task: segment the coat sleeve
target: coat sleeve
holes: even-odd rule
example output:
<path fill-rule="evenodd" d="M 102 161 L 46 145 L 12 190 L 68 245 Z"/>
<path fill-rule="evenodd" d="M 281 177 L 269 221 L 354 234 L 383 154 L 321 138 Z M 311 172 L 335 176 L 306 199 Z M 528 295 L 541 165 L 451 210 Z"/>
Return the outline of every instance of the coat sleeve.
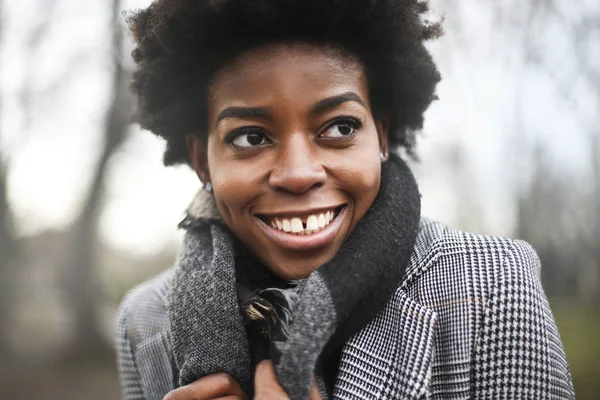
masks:
<path fill-rule="evenodd" d="M 116 329 L 116 339 L 117 363 L 121 389 L 121 394 L 122 400 L 144 400 L 145 398 L 142 386 L 141 379 L 134 355 L 130 338 L 128 334 L 127 322 L 128 304 L 127 300 L 122 303 L 118 315 Z"/>
<path fill-rule="evenodd" d="M 505 249 L 503 265 L 487 300 L 480 331 L 475 350 L 475 359 L 473 375 L 473 398 L 479 399 L 490 398 L 519 399 L 574 399 L 574 391 L 565 355 L 556 324 L 541 284 L 539 258 L 531 246 L 523 241 L 515 241 Z"/>

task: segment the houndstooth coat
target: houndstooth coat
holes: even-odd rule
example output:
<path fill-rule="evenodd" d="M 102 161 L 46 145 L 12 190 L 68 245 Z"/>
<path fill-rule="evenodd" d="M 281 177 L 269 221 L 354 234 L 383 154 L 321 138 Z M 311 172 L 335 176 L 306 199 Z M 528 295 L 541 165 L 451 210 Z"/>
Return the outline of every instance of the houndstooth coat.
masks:
<path fill-rule="evenodd" d="M 540 262 L 534 250 L 525 242 L 461 232 L 423 218 L 410 264 L 394 296 L 376 318 L 344 345 L 334 392 L 334 399 L 570 399 L 574 396 L 570 374 L 556 325 L 540 282 Z M 168 318 L 165 303 L 172 269 L 132 290 L 121 305 L 117 325 L 117 352 L 123 399 L 161 400 L 174 386 L 174 372 Z"/>

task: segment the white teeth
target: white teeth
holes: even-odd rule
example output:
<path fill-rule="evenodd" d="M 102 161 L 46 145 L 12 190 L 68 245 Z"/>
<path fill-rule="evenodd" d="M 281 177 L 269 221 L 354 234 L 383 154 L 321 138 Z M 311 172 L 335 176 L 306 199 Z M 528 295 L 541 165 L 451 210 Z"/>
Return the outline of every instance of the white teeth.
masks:
<path fill-rule="evenodd" d="M 292 218 L 291 223 L 291 231 L 294 233 L 298 233 L 303 231 L 304 229 L 302 222 L 300 218 L 294 217 L 296 218 Z"/>
<path fill-rule="evenodd" d="M 318 218 L 314 215 L 310 215 L 307 220 L 306 226 L 306 230 L 309 231 L 317 230 L 318 228 Z"/>
<path fill-rule="evenodd" d="M 271 222 L 271 226 L 276 229 L 286 232 L 301 235 L 309 235 L 318 232 L 329 224 L 334 219 L 335 215 L 333 211 L 328 211 L 325 213 L 309 215 L 306 220 L 305 227 L 300 218 L 296 217 L 290 219 L 284 218 L 274 218 Z"/>
<path fill-rule="evenodd" d="M 325 221 L 325 216 L 324 214 L 320 214 L 318 217 L 318 225 L 319 229 L 320 229 L 324 228 L 327 224 L 326 219 Z"/>

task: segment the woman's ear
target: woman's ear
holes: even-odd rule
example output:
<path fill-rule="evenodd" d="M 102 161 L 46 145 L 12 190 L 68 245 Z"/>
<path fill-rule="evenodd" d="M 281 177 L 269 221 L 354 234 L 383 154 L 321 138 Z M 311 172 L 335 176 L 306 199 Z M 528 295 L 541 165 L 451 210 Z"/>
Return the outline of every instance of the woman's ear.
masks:
<path fill-rule="evenodd" d="M 186 137 L 186 142 L 190 161 L 192 167 L 203 184 L 210 183 L 210 174 L 208 166 L 207 149 L 206 141 L 194 134 L 188 134 Z"/>
<path fill-rule="evenodd" d="M 375 120 L 375 124 L 379 140 L 380 154 L 381 161 L 383 162 L 387 160 L 389 156 L 388 141 L 388 130 L 389 122 L 387 118 L 380 118 Z"/>

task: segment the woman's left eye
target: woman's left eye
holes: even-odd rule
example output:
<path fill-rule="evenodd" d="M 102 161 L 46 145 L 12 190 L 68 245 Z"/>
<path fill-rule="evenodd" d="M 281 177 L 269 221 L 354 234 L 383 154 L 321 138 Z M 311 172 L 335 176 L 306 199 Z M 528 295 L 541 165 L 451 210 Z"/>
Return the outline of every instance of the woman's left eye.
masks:
<path fill-rule="evenodd" d="M 360 121 L 352 119 L 344 119 L 344 120 L 336 122 L 328 127 L 320 136 L 327 138 L 342 138 L 351 136 L 355 134 L 358 129 L 360 129 L 361 125 Z"/>

